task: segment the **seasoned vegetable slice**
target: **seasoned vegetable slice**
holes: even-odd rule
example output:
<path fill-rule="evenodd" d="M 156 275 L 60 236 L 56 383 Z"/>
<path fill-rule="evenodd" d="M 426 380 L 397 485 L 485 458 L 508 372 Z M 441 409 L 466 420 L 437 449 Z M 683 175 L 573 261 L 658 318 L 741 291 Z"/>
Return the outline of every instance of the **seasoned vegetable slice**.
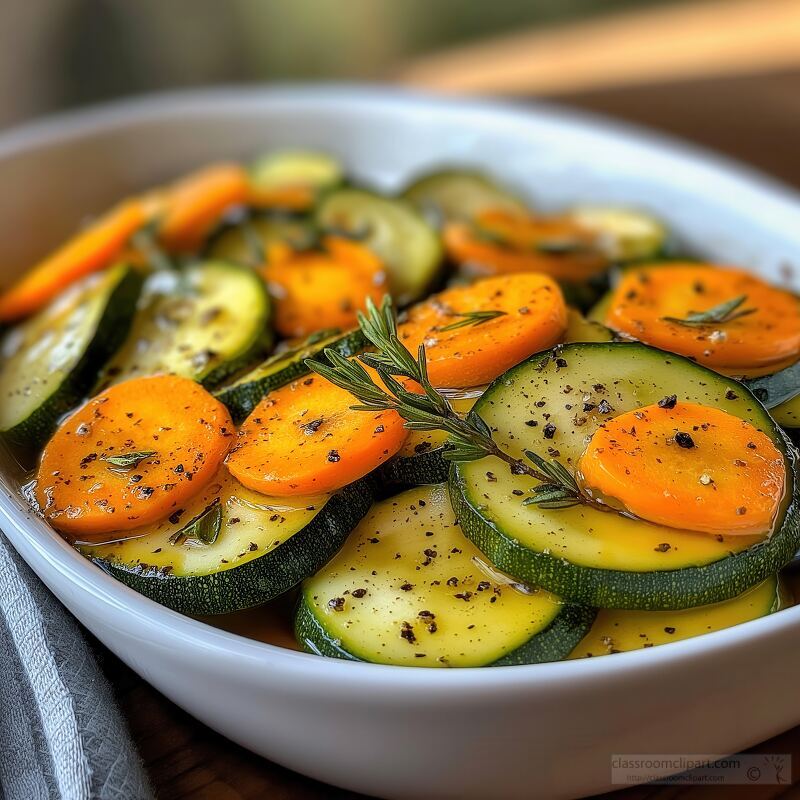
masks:
<path fill-rule="evenodd" d="M 238 440 L 228 459 L 228 467 L 234 476 L 247 487 L 270 495 L 287 496 L 334 491 L 369 474 L 398 451 L 407 434 L 400 416 L 393 410 L 359 411 L 352 408 L 357 402 L 351 394 L 316 374 L 273 391 L 259 403 L 241 427 Z"/>
<path fill-rule="evenodd" d="M 35 493 L 40 510 L 51 525 L 74 538 L 92 540 L 118 530 L 126 530 L 155 522 L 173 513 L 197 493 L 216 474 L 234 438 L 234 427 L 226 408 L 194 381 L 176 376 L 162 375 L 131 380 L 111 387 L 66 418 L 46 446 L 37 473 Z"/>
<path fill-rule="evenodd" d="M 800 356 L 800 301 L 790 293 L 772 286 L 745 271 L 705 264 L 677 262 L 669 264 L 644 265 L 625 270 L 605 309 L 605 324 L 622 335 L 695 359 L 700 363 L 724 374 L 753 377 L 775 372 L 797 361 Z"/>
<path fill-rule="evenodd" d="M 265 354 L 272 340 L 270 327 L 270 302 L 263 280 L 249 268 L 223 262 L 202 262 L 183 271 L 162 271 L 154 273 L 147 279 L 137 313 L 126 341 L 105 369 L 100 382 L 101 387 L 134 377 L 164 373 L 186 376 L 212 386 Z"/>
<path fill-rule="evenodd" d="M 287 246 L 274 245 L 271 249 L 263 271 L 275 306 L 275 328 L 284 337 L 303 337 L 321 329 L 334 327 L 347 328 L 356 325 L 358 311 L 366 308 L 367 298 L 378 302 L 386 292 L 387 277 L 382 263 L 371 251 L 360 243 L 339 237 L 325 236 L 321 243 L 321 249 L 298 252 Z"/>
<path fill-rule="evenodd" d="M 527 449 L 556 460 L 573 473 L 591 435 L 613 417 L 670 399 L 721 408 L 763 432 L 784 457 L 786 488 L 771 535 L 708 535 L 660 525 L 581 504 L 556 509 L 522 504 L 537 483 L 527 476 L 514 475 L 494 457 L 457 465 L 451 479 L 452 496 L 465 532 L 494 564 L 521 580 L 543 586 L 570 600 L 603 607 L 658 609 L 682 608 L 721 601 L 737 595 L 774 573 L 794 555 L 800 543 L 794 474 L 796 453 L 763 408 L 742 385 L 682 358 L 635 343 L 570 344 L 527 361 L 502 376 L 484 394 L 473 409 L 492 430 L 496 443 L 517 458 Z"/>
<path fill-rule="evenodd" d="M 38 314 L 9 331 L 2 340 L 0 356 L 0 431 L 11 441 L 19 445 L 34 446 L 42 444 L 53 431 L 59 419 L 82 400 L 103 364 L 121 343 L 129 328 L 142 282 L 141 274 L 127 266 L 121 265 L 88 276 L 73 284 Z"/>
<path fill-rule="evenodd" d="M 564 604 L 549 592 L 522 586 L 488 566 L 460 530 L 443 484 L 414 489 L 375 505 L 334 560 L 304 584 L 296 625 L 297 638 L 308 650 L 329 656 L 397 665 L 439 667 L 506 665 L 558 660 L 570 652 L 591 623 L 594 611 Z"/>
<path fill-rule="evenodd" d="M 317 571 L 336 553 L 350 531 L 370 508 L 372 496 L 366 481 L 354 483 L 335 494 L 293 498 L 273 498 L 245 489 L 223 467 L 214 479 L 199 493 L 170 517 L 127 533 L 130 538 L 104 544 L 80 546 L 83 553 L 119 580 L 152 599 L 181 612 L 194 615 L 229 613 L 269 601 Z"/>
<path fill-rule="evenodd" d="M 523 274 L 492 278 L 467 286 L 451 288 L 409 309 L 407 319 L 398 326 L 398 337 L 414 356 L 421 344 L 425 347 L 429 375 L 433 385 L 440 387 L 460 387 L 485 385 L 507 369 L 533 353 L 545 349 L 562 340 L 567 324 L 567 310 L 560 290 L 555 282 L 547 276 L 538 274 Z"/>
<path fill-rule="evenodd" d="M 403 197 L 412 204 L 422 213 L 433 218 L 438 222 L 446 221 L 469 220 L 484 210 L 498 210 L 525 213 L 527 206 L 521 198 L 497 185 L 492 179 L 480 172 L 472 170 L 450 170 L 431 173 L 415 179 L 404 191 Z"/>
<path fill-rule="evenodd" d="M 651 647 L 684 640 L 715 631 L 724 629 L 771 614 L 786 605 L 787 599 L 777 576 L 772 576 L 738 596 L 722 602 L 688 609 L 669 611 L 636 611 L 612 609 L 604 609 L 599 611 L 590 631 L 570 655 L 571 659 L 605 655 Z"/>

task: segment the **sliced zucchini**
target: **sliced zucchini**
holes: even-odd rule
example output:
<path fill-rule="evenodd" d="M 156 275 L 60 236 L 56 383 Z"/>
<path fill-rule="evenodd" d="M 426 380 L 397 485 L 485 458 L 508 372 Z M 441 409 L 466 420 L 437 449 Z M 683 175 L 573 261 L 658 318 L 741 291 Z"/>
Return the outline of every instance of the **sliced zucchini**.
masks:
<path fill-rule="evenodd" d="M 772 576 L 737 597 L 722 602 L 677 611 L 640 611 L 609 609 L 600 610 L 590 631 L 570 655 L 570 659 L 590 657 L 630 651 L 683 640 L 730 627 L 771 614 L 786 605 L 786 598 L 777 576 Z"/>
<path fill-rule="evenodd" d="M 227 613 L 257 605 L 281 594 L 323 566 L 340 547 L 350 531 L 368 511 L 373 496 L 366 481 L 357 482 L 335 494 L 301 498 L 270 498 L 244 488 L 223 467 L 218 476 L 182 511 L 142 532 L 141 536 L 98 545 L 84 544 L 78 547 L 82 553 L 126 585 L 160 603 L 181 612 L 196 615 Z M 215 516 L 202 531 L 186 531 L 191 522 Z"/>
<path fill-rule="evenodd" d="M 800 544 L 800 519 L 794 470 L 798 454 L 761 405 L 744 386 L 685 359 L 636 343 L 592 343 L 567 345 L 529 359 L 501 376 L 487 389 L 473 409 L 492 430 L 496 443 L 518 458 L 526 448 L 557 459 L 572 471 L 589 438 L 605 419 L 677 394 L 680 400 L 722 408 L 764 431 L 786 457 L 787 488 L 772 534 L 767 538 L 744 535 L 718 536 L 688 532 L 581 505 L 560 509 L 545 509 L 521 504 L 532 488 L 531 479 L 514 475 L 494 457 L 457 465 L 451 474 L 452 498 L 465 533 L 496 566 L 524 582 L 539 585 L 571 601 L 607 608 L 678 609 L 726 600 L 767 578 L 791 559 Z"/>
<path fill-rule="evenodd" d="M 595 206 L 583 206 L 572 209 L 568 213 L 579 225 L 598 234 L 602 248 L 609 258 L 617 262 L 636 261 L 657 258 L 663 254 L 667 239 L 667 232 L 662 222 L 651 215 L 639 210 L 619 207 Z"/>
<path fill-rule="evenodd" d="M 42 444 L 54 430 L 59 419 L 81 401 L 94 382 L 101 367 L 123 341 L 129 329 L 143 281 L 142 275 L 130 266 L 119 265 L 87 277 L 73 284 L 48 306 L 33 317 L 8 331 L 0 344 L 0 430 L 8 440 L 18 445 L 33 446 Z"/>
<path fill-rule="evenodd" d="M 317 195 L 340 185 L 344 182 L 344 169 L 341 162 L 329 154 L 315 151 L 295 150 L 283 150 L 263 155 L 254 162 L 250 170 L 250 180 L 257 189 L 267 191 L 298 187 L 312 189 Z"/>
<path fill-rule="evenodd" d="M 227 406 L 234 420 L 237 424 L 245 419 L 267 393 L 287 384 L 310 371 L 305 364 L 306 359 L 315 358 L 327 364 L 323 349 L 330 348 L 346 357 L 354 355 L 364 348 L 366 341 L 359 328 L 343 334 L 337 328 L 315 332 L 299 345 L 277 353 L 235 380 L 215 391 L 217 398 Z"/>
<path fill-rule="evenodd" d="M 147 280 L 131 331 L 122 347 L 110 362 L 101 377 L 100 388 L 134 377 L 162 373 L 171 373 L 195 379 L 212 388 L 226 377 L 265 354 L 273 340 L 270 327 L 270 303 L 265 285 L 257 273 L 245 267 L 225 262 L 201 262 L 182 271 L 160 271 L 152 274 Z"/>
<path fill-rule="evenodd" d="M 392 293 L 399 305 L 405 305 L 425 295 L 438 278 L 442 259 L 442 248 L 437 234 L 414 209 L 411 205 L 402 200 L 388 198 L 358 189 L 343 189 L 329 194 L 322 202 L 317 212 L 316 221 L 321 229 L 337 231 L 359 238 L 383 261 L 388 272 Z"/>
<path fill-rule="evenodd" d="M 480 172 L 469 170 L 449 170 L 427 174 L 416 179 L 405 189 L 402 196 L 426 216 L 438 224 L 444 221 L 457 221 L 470 220 L 482 211 L 491 209 L 524 213 L 529 210 L 528 204 L 521 198 L 497 185 L 492 179 Z"/>
<path fill-rule="evenodd" d="M 296 638 L 307 650 L 326 656 L 396 665 L 439 667 L 505 665 L 559 660 L 568 654 L 588 630 L 595 611 L 565 604 L 546 591 L 521 586 L 483 563 L 479 552 L 462 536 L 443 484 L 420 487 L 378 503 L 355 530 L 337 557 L 303 585 L 296 623 Z"/>
<path fill-rule="evenodd" d="M 209 237 L 205 253 L 207 258 L 258 267 L 264 263 L 270 245 L 278 243 L 286 243 L 298 249 L 307 249 L 315 243 L 318 237 L 317 230 L 307 217 L 278 214 L 252 214 L 240 219 L 227 222 Z"/>

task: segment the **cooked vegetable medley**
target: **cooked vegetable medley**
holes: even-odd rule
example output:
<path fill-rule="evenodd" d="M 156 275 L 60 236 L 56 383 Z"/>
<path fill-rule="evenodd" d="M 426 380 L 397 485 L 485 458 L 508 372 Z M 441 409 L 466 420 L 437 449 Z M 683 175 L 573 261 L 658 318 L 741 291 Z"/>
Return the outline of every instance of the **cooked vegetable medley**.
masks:
<path fill-rule="evenodd" d="M 643 210 L 598 205 L 539 212 L 519 192 L 482 172 L 449 170 L 416 177 L 396 196 L 353 184 L 347 166 L 328 153 L 279 149 L 246 164 L 218 163 L 123 200 L 0 292 L 0 434 L 34 473 L 22 491 L 43 519 L 104 571 L 156 601 L 193 616 L 223 615 L 249 608 L 264 616 L 287 613 L 282 594 L 296 598 L 295 645 L 322 656 L 406 666 L 482 667 L 584 658 L 669 643 L 756 619 L 794 602 L 782 572 L 800 547 L 797 468 L 800 421 L 800 303 L 794 294 L 740 268 L 677 258 L 665 224 Z"/>

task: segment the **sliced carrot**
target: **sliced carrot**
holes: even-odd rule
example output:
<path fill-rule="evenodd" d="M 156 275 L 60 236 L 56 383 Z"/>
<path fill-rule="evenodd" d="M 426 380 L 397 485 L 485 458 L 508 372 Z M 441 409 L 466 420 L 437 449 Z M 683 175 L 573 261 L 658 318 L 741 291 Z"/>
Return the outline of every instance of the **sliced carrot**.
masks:
<path fill-rule="evenodd" d="M 590 493 L 645 520 L 666 526 L 713 534 L 765 534 L 770 532 L 784 492 L 786 475 L 784 458 L 769 437 L 749 423 L 722 410 L 678 400 L 674 407 L 662 407 L 656 404 L 622 414 L 608 421 L 595 432 L 580 459 L 577 467 L 581 482 Z"/>
<path fill-rule="evenodd" d="M 420 344 L 425 344 L 429 376 L 434 385 L 441 388 L 480 386 L 489 382 L 512 366 L 534 353 L 552 346 L 561 340 L 567 326 L 567 311 L 561 291 L 552 278 L 535 272 L 484 279 L 469 286 L 457 287 L 433 296 L 409 310 L 407 320 L 398 326 L 398 335 L 407 348 L 415 355 Z"/>
<path fill-rule="evenodd" d="M 75 281 L 93 272 L 103 269 L 116 259 L 133 233 L 144 225 L 147 220 L 145 207 L 135 199 L 120 204 L 79 233 L 28 272 L 15 284 L 0 296 L 0 322 L 12 322 L 35 312 L 55 298 L 62 290 Z"/>
<path fill-rule="evenodd" d="M 596 233 L 583 228 L 572 220 L 556 217 L 534 217 L 508 211 L 490 210 L 481 213 L 470 223 L 452 223 L 446 226 L 443 233 L 444 244 L 450 259 L 463 266 L 473 273 L 489 275 L 524 272 L 542 272 L 560 280 L 575 281 L 584 280 L 608 268 L 608 260 L 599 247 Z"/>
<path fill-rule="evenodd" d="M 261 401 L 241 427 L 238 441 L 228 457 L 227 464 L 232 475 L 248 488 L 267 494 L 281 496 L 300 495 L 334 491 L 368 474 L 399 451 L 407 434 L 403 421 L 395 411 L 368 412 L 350 409 L 358 402 L 352 395 L 317 375 L 312 375 L 272 392 Z"/>
<path fill-rule="evenodd" d="M 624 335 L 690 357 L 711 368 L 726 374 L 753 376 L 772 373 L 796 361 L 800 355 L 800 302 L 792 294 L 774 287 L 742 270 L 695 263 L 677 263 L 668 265 L 646 265 L 628 270 L 614 292 L 606 316 L 606 325 Z M 706 311 L 738 298 L 745 298 L 733 314 L 747 313 L 724 322 L 691 327 L 672 320 L 687 318 L 693 312 Z"/>
<path fill-rule="evenodd" d="M 176 512 L 214 476 L 232 443 L 235 431 L 227 408 L 195 382 L 178 376 L 161 375 L 130 380 L 116 385 L 91 400 L 64 421 L 45 448 L 37 475 L 36 498 L 46 518 L 56 529 L 82 540 L 155 522 Z"/>
<path fill-rule="evenodd" d="M 226 210 L 248 202 L 249 186 L 246 170 L 238 164 L 221 163 L 209 166 L 187 176 L 164 191 L 161 200 L 163 207 L 159 236 L 163 244 L 170 250 L 184 252 L 196 249 Z"/>
<path fill-rule="evenodd" d="M 284 337 L 303 337 L 322 328 L 350 328 L 357 324 L 356 311 L 365 309 L 367 297 L 379 304 L 384 293 L 387 279 L 381 262 L 370 250 L 358 242 L 336 237 L 324 237 L 322 251 L 296 252 L 284 244 L 270 247 L 264 273 L 271 294 L 275 302 L 275 328 Z"/>
<path fill-rule="evenodd" d="M 293 186 L 272 187 L 267 189 L 251 185 L 248 200 L 249 205 L 264 209 L 303 212 L 310 210 L 315 203 L 317 194 L 314 189 L 308 186 L 297 185 Z"/>

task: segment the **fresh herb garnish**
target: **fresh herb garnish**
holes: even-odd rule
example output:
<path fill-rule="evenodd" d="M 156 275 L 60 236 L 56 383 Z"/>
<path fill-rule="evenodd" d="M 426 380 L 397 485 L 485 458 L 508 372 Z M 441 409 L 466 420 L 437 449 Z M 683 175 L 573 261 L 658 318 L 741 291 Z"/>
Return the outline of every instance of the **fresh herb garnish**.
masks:
<path fill-rule="evenodd" d="M 742 295 L 701 312 L 690 311 L 685 318 L 663 317 L 665 321 L 689 327 L 699 327 L 723 324 L 754 313 L 757 308 L 739 308 L 747 301 L 747 295 Z"/>
<path fill-rule="evenodd" d="M 221 529 L 222 517 L 222 510 L 219 498 L 216 498 L 206 509 L 169 537 L 169 543 L 173 545 L 190 543 L 208 546 L 214 543 L 217 539 Z"/>
<path fill-rule="evenodd" d="M 534 465 L 513 457 L 494 442 L 489 427 L 474 411 L 464 418 L 455 411 L 447 398 L 433 387 L 429 379 L 424 346 L 420 345 L 416 360 L 398 338 L 395 317 L 390 298 L 386 296 L 379 310 L 368 298 L 366 314 L 359 312 L 358 317 L 362 332 L 377 351 L 363 354 L 358 359 L 347 359 L 328 347 L 323 352 L 330 364 L 325 364 L 309 359 L 304 362 L 310 369 L 356 397 L 360 404 L 350 408 L 367 411 L 394 410 L 406 421 L 405 427 L 411 430 L 440 430 L 449 434 L 442 456 L 452 462 L 469 462 L 493 455 L 506 463 L 514 475 L 527 475 L 541 482 L 543 488 L 535 487 L 536 496 L 529 501 L 547 508 L 560 508 L 581 503 L 603 507 L 581 492 L 575 480 L 560 463 L 543 459 L 527 450 L 525 455 Z M 410 378 L 422 388 L 423 394 L 408 391 L 397 377 Z M 377 384 L 358 360 L 376 370 L 384 387 Z"/>
<path fill-rule="evenodd" d="M 498 317 L 506 315 L 507 312 L 496 310 L 489 310 L 485 311 L 454 312 L 448 315 L 450 316 L 462 318 L 445 326 L 438 326 L 433 329 L 442 332 L 459 329 L 463 327 L 480 325 Z"/>
<path fill-rule="evenodd" d="M 104 456 L 100 459 L 117 468 L 125 470 L 133 468 L 137 466 L 143 461 L 155 455 L 157 451 L 149 450 L 144 451 L 137 451 L 119 454 Z"/>

